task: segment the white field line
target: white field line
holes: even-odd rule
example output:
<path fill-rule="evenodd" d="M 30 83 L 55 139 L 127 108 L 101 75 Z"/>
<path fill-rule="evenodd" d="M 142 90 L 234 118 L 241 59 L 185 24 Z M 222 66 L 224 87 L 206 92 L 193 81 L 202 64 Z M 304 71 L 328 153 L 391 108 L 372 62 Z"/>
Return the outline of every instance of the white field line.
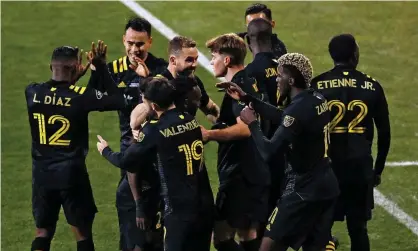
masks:
<path fill-rule="evenodd" d="M 416 235 L 418 236 L 418 222 L 416 221 L 393 202 L 388 199 L 375 188 L 374 194 L 374 198 L 376 203 L 383 208 L 396 219 L 403 224 Z M 131 0 L 120 0 L 121 2 L 139 16 L 143 17 L 149 21 L 153 27 L 155 29 L 169 40 L 178 35 L 175 32 L 147 10 L 137 3 Z M 200 65 L 213 75 L 213 72 L 210 65 L 210 61 L 199 50 L 199 56 L 198 61 Z M 397 166 L 414 166 L 418 165 L 418 161 L 403 161 L 401 162 L 390 162 L 386 163 L 386 166 L 394 167 Z"/>
<path fill-rule="evenodd" d="M 375 203 L 383 208 L 390 214 L 409 229 L 410 230 L 417 236 L 418 236 L 418 222 L 413 218 L 402 210 L 395 202 L 393 202 L 384 196 L 381 192 L 376 189 L 374 189 L 374 197 Z"/>

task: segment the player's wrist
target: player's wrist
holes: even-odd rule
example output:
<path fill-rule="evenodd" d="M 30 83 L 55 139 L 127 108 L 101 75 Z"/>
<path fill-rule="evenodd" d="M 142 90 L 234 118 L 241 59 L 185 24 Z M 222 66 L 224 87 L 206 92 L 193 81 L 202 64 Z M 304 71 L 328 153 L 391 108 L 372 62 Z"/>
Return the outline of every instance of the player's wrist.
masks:
<path fill-rule="evenodd" d="M 144 218 L 145 216 L 144 207 L 144 203 L 141 199 L 137 199 L 136 201 L 135 199 L 136 211 L 136 217 L 139 218 Z"/>
<path fill-rule="evenodd" d="M 258 127 L 258 121 L 256 120 L 251 121 L 248 125 L 248 126 L 250 130 Z"/>
<path fill-rule="evenodd" d="M 104 147 L 101 153 L 101 155 L 106 157 L 106 156 L 110 155 L 110 154 L 112 151 L 110 147 L 109 146 L 105 146 L 107 147 Z"/>

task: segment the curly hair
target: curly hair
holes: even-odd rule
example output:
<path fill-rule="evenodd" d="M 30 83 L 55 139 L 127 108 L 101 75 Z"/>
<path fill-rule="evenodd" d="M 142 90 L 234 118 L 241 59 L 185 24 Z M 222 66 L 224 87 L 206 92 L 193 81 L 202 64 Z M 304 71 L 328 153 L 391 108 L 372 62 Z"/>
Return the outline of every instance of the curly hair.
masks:
<path fill-rule="evenodd" d="M 278 67 L 282 66 L 283 67 L 290 66 L 290 68 L 296 68 L 296 70 L 300 73 L 303 78 L 305 86 L 309 86 L 313 75 L 313 69 L 312 65 L 310 61 L 307 57 L 302 54 L 298 53 L 288 53 L 281 56 L 278 60 Z"/>

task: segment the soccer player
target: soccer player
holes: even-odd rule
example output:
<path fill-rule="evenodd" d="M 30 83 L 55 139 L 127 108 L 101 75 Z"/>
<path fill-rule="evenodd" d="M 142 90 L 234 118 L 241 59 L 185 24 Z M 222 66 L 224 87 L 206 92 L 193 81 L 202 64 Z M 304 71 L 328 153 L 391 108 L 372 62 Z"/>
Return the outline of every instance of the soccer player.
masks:
<path fill-rule="evenodd" d="M 278 106 L 277 89 L 277 84 L 276 80 L 277 76 L 277 59 L 275 55 L 272 51 L 271 41 L 272 31 L 271 23 L 261 18 L 255 18 L 247 25 L 247 34 L 248 44 L 254 57 L 253 61 L 245 67 L 248 74 L 256 79 L 259 90 L 265 97 L 262 99 L 274 106 Z M 284 157 L 283 153 L 277 153 L 269 161 L 271 184 L 269 196 L 269 212 L 270 214 L 275 207 L 281 191 L 281 186 L 284 175 Z M 274 123 L 270 120 L 261 117 L 261 126 L 266 137 L 271 138 L 276 130 L 280 123 Z"/>
<path fill-rule="evenodd" d="M 141 77 L 133 70 L 141 63 L 145 63 L 149 75 L 154 76 L 167 68 L 167 62 L 163 59 L 157 58 L 148 51 L 152 47 L 151 25 L 145 18 L 136 17 L 128 20 L 125 26 L 125 32 L 123 36 L 123 43 L 125 47 L 126 55 L 108 64 L 108 68 L 112 73 L 112 77 L 117 85 L 123 92 L 128 104 L 125 108 L 118 111 L 121 135 L 121 143 L 120 147 L 122 152 L 129 146 L 132 138 L 132 133 L 130 125 L 130 115 L 132 110 L 140 101 L 138 90 Z M 94 70 L 89 81 L 89 86 L 96 88 L 102 91 L 107 91 L 104 87 L 100 85 Z M 123 171 L 121 175 L 123 178 Z"/>
<path fill-rule="evenodd" d="M 330 132 L 331 136 L 331 146 L 329 155 L 332 160 L 332 166 L 339 181 L 341 192 L 336 208 L 335 215 L 335 221 L 346 221 L 351 243 L 351 251 L 369 251 L 370 247 L 367 229 L 367 221 L 371 219 L 373 205 L 373 188 L 381 183 L 381 177 L 389 150 L 391 136 L 388 106 L 383 89 L 379 82 L 368 75 L 356 70 L 359 60 L 359 48 L 354 37 L 350 34 L 341 34 L 332 38 L 329 44 L 329 52 L 334 62 L 334 68 L 321 74 L 312 80 L 311 86 L 322 93 L 327 98 L 331 116 Z M 377 156 L 373 170 L 372 146 L 374 131 L 374 125 L 376 125 L 378 138 Z"/>
<path fill-rule="evenodd" d="M 314 251 L 323 250 L 328 242 L 332 222 L 333 210 L 336 198 L 339 193 L 337 180 L 329 164 L 327 153 L 329 141 L 329 135 L 328 131 L 330 118 L 326 100 L 321 94 L 308 88 L 312 75 L 312 67 L 308 58 L 301 54 L 295 53 L 289 53 L 281 57 L 278 62 L 279 66 L 277 82 L 280 94 L 285 96 L 290 100 L 290 104 L 281 112 L 275 107 L 253 98 L 255 111 L 264 116 L 279 119 L 282 113 L 281 124 L 274 134 L 271 140 L 265 138 L 261 130 L 254 110 L 248 107 L 243 110 L 240 115 L 241 120 L 249 126 L 253 141 L 266 160 L 279 149 L 285 152 L 288 160 L 288 165 L 286 169 L 286 188 L 275 209 L 270 217 L 260 249 L 261 251 L 272 250 L 285 251 L 290 247 L 297 251 L 302 245 L 303 250 Z M 227 91 L 233 96 L 242 100 L 249 97 L 236 84 Z"/>
<path fill-rule="evenodd" d="M 239 118 L 239 113 L 245 106 L 225 95 L 222 104 L 218 125 L 224 125 L 211 130 L 202 129 L 204 141 L 215 141 L 219 142 L 218 155 L 218 173 L 220 185 L 216 200 L 217 218 L 215 223 L 214 236 L 215 248 L 221 251 L 228 250 L 258 250 L 259 244 L 257 237 L 257 230 L 261 222 L 265 220 L 267 213 L 268 187 L 270 181 L 268 168 L 261 159 L 256 149 L 251 145 L 250 132 L 248 128 Z M 246 53 L 246 46 L 244 40 L 232 33 L 215 37 L 206 43 L 212 54 L 212 61 L 215 77 L 224 77 L 229 81 L 233 81 L 239 84 L 246 91 L 257 95 L 256 81 L 248 76 L 244 68 L 244 60 Z M 236 232 L 240 238 L 241 247 L 233 240 Z"/>
<path fill-rule="evenodd" d="M 97 49 L 89 53 L 94 64 L 104 86 L 108 87 L 108 96 L 97 90 L 73 85 L 75 79 L 79 77 L 79 62 L 78 49 L 68 46 L 57 47 L 53 52 L 50 67 L 52 74 L 51 80 L 43 83 L 32 83 L 26 88 L 25 92 L 32 138 L 32 200 L 33 214 L 36 224 L 36 238 L 33 240 L 31 250 L 50 251 L 50 244 L 55 232 L 56 224 L 61 206 L 62 206 L 68 223 L 75 234 L 78 251 L 93 251 L 92 226 L 95 214 L 97 211 L 85 163 L 86 156 L 88 151 L 88 115 L 90 111 L 116 110 L 124 107 L 125 103 L 123 96 L 115 86 L 106 67 L 106 47 L 100 40 Z"/>
<path fill-rule="evenodd" d="M 197 66 L 198 52 L 195 41 L 189 38 L 182 36 L 177 36 L 169 41 L 168 51 L 169 55 L 169 65 L 160 75 L 170 80 L 181 78 L 181 81 L 172 82 L 177 89 L 187 90 L 191 87 L 197 86 L 200 91 L 200 98 L 199 105 L 193 105 L 191 104 L 187 105 L 187 112 L 195 117 L 198 107 L 207 117 L 213 124 L 219 116 L 219 108 L 214 101 L 212 101 L 208 95 L 200 78 L 194 74 Z M 136 124 L 130 124 L 134 128 L 143 122 L 143 117 L 139 116 L 146 113 L 144 110 L 145 106 L 141 105 L 136 108 L 131 116 L 133 121 L 137 120 Z M 176 105 L 179 109 L 181 104 L 177 103 L 188 98 L 182 95 L 188 95 L 188 91 L 184 91 L 183 94 L 179 93 L 177 95 Z M 183 86 L 176 86 L 176 84 L 180 84 Z"/>
<path fill-rule="evenodd" d="M 144 167 L 139 175 L 128 172 L 126 173 L 127 177 L 120 185 L 117 198 L 118 212 L 118 216 L 120 224 L 120 230 L 123 234 L 123 244 L 122 251 L 158 250 L 162 240 L 160 235 L 161 231 L 161 220 L 160 203 L 161 201 L 159 197 L 160 187 L 158 172 L 155 167 L 155 163 L 148 163 L 151 165 Z M 121 168 L 121 162 L 126 152 L 114 152 L 109 146 L 105 139 L 98 135 L 99 142 L 97 143 L 97 147 L 100 154 L 116 167 Z M 142 133 L 138 141 L 141 141 L 144 134 Z M 149 120 L 148 123 L 154 123 L 154 120 Z"/>
<path fill-rule="evenodd" d="M 158 117 L 158 121 L 151 121 L 145 124 L 141 131 L 142 135 L 138 140 L 127 149 L 122 159 L 122 167 L 130 172 L 141 174 L 151 163 L 157 162 L 161 185 L 161 192 L 164 203 L 164 245 L 166 251 L 209 250 L 212 230 L 212 220 L 213 200 L 208 202 L 206 193 L 211 193 L 211 189 L 205 189 L 209 186 L 209 178 L 201 179 L 200 169 L 204 168 L 202 136 L 199 125 L 194 116 L 182 112 L 174 106 L 175 90 L 166 78 L 154 78 L 147 86 L 143 94 L 145 104 L 149 105 Z"/>
<path fill-rule="evenodd" d="M 144 66 L 147 75 L 155 75 L 163 71 L 167 66 L 167 62 L 163 59 L 156 57 L 149 51 L 152 45 L 151 25 L 145 18 L 136 17 L 128 20 L 125 26 L 125 32 L 122 39 L 125 49 L 126 55 L 118 59 L 111 62 L 107 65 L 112 74 L 112 78 L 119 89 L 123 91 L 127 105 L 118 111 L 120 132 L 121 132 L 120 145 L 120 151 L 123 152 L 130 144 L 133 138 L 130 123 L 130 116 L 132 111 L 141 100 L 139 96 L 138 87 L 142 77 L 137 74 L 138 70 L 143 69 L 138 66 Z M 121 168 L 121 177 L 116 194 L 116 205 L 119 217 L 120 231 L 120 250 L 126 249 L 126 243 L 131 243 L 136 241 L 130 240 L 129 236 L 134 236 L 130 233 L 128 226 L 135 226 L 135 219 L 131 222 L 127 220 L 129 216 L 124 217 L 120 216 L 129 208 L 135 206 L 134 201 L 129 199 L 132 197 L 125 171 Z M 108 90 L 104 86 L 100 85 L 100 79 L 94 71 L 92 71 L 89 86 L 100 90 L 104 92 Z"/>
<path fill-rule="evenodd" d="M 275 22 L 272 18 L 271 8 L 270 10 L 265 4 L 257 3 L 255 3 L 248 7 L 245 12 L 245 19 L 247 27 L 248 25 L 253 19 L 261 18 L 271 23 L 273 29 L 275 26 Z M 287 51 L 285 44 L 277 37 L 277 34 L 272 34 L 271 37 L 271 43 L 273 52 L 276 56 L 278 58 L 288 52 Z M 245 37 L 247 33 L 245 32 L 241 32 L 243 33 L 238 33 L 239 36 L 243 38 Z"/>

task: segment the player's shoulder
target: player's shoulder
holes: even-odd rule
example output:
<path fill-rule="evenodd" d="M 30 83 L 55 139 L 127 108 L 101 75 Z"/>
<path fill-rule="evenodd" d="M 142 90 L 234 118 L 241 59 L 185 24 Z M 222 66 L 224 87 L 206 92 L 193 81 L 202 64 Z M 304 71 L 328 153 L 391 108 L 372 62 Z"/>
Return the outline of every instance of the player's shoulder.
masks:
<path fill-rule="evenodd" d="M 303 92 L 303 93 L 298 94 L 295 98 L 285 110 L 286 113 L 291 113 L 300 116 L 307 114 L 312 110 L 316 108 L 314 107 L 323 103 L 326 103 L 326 98 L 319 92 L 313 89 L 308 89 L 304 91 Z"/>
<path fill-rule="evenodd" d="M 119 74 L 129 70 L 130 68 L 129 69 L 130 62 L 127 56 L 123 56 L 119 58 L 112 61 L 108 63 L 108 67 L 111 73 L 115 74 Z"/>
<path fill-rule="evenodd" d="M 328 78 L 333 75 L 335 75 L 334 69 L 330 69 L 332 70 L 328 70 L 324 72 L 323 72 L 316 76 L 311 80 L 311 84 L 315 84 L 317 82 Z"/>
<path fill-rule="evenodd" d="M 146 137 L 148 143 L 150 140 L 153 141 L 156 139 L 156 134 L 158 131 L 158 120 L 156 119 L 149 119 L 142 124 L 141 127 L 142 128 L 138 136 L 137 142 L 139 143 L 143 141 Z"/>
<path fill-rule="evenodd" d="M 366 79 L 364 80 L 371 82 L 380 86 L 380 84 L 378 80 L 370 75 L 361 71 L 357 70 L 356 71 L 356 72 L 358 75 L 363 77 L 364 78 Z"/>
<path fill-rule="evenodd" d="M 159 66 L 163 66 L 167 67 L 168 66 L 168 62 L 165 59 L 157 57 L 151 53 L 148 53 L 148 57 L 150 57 L 146 59 L 148 59 L 154 64 Z"/>
<path fill-rule="evenodd" d="M 158 119 L 148 119 L 148 120 L 144 122 L 141 126 L 144 133 L 151 133 L 155 131 L 158 126 Z"/>
<path fill-rule="evenodd" d="M 40 88 L 42 84 L 43 83 L 32 82 L 28 84 L 25 89 L 25 92 L 29 92 Z"/>

